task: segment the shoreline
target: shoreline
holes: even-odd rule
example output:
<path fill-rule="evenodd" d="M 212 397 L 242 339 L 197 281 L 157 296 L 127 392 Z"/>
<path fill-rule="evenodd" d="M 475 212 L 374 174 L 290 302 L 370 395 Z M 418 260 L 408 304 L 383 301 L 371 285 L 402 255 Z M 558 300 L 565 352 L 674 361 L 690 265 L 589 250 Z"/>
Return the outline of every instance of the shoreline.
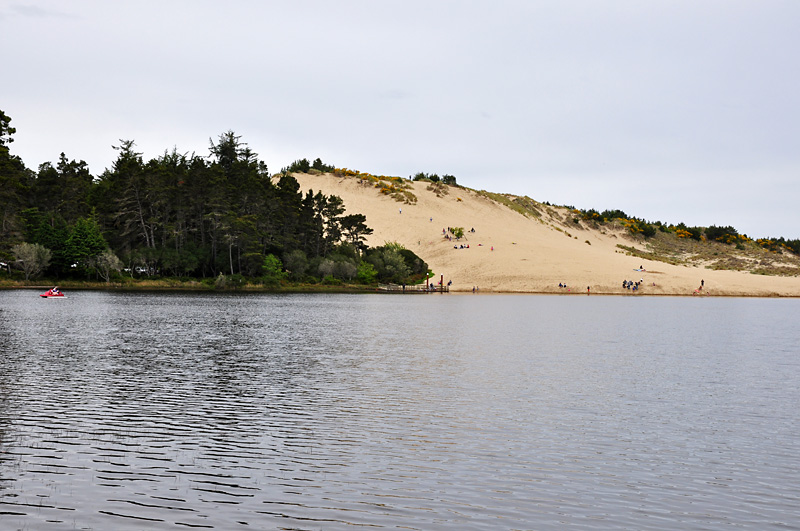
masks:
<path fill-rule="evenodd" d="M 491 290 L 486 289 L 475 292 L 468 290 L 451 289 L 449 293 L 431 292 L 414 292 L 384 291 L 376 287 L 340 286 L 323 287 L 306 285 L 294 287 L 285 287 L 276 289 L 252 287 L 229 289 L 206 288 L 191 286 L 184 287 L 176 286 L 102 286 L 90 285 L 80 286 L 67 284 L 68 287 L 62 287 L 62 291 L 97 291 L 120 292 L 162 292 L 210 293 L 227 294 L 235 293 L 248 294 L 338 294 L 422 295 L 505 295 L 566 296 L 570 297 L 579 296 L 589 297 L 593 296 L 608 297 L 647 297 L 723 298 L 776 299 L 800 299 L 800 295 L 786 294 L 707 293 L 703 294 L 695 293 L 688 294 L 674 293 L 633 293 L 601 291 L 584 292 L 580 291 L 568 292 L 549 291 Z M 0 291 L 21 290 L 37 291 L 50 289 L 55 284 L 18 286 L 0 285 Z"/>

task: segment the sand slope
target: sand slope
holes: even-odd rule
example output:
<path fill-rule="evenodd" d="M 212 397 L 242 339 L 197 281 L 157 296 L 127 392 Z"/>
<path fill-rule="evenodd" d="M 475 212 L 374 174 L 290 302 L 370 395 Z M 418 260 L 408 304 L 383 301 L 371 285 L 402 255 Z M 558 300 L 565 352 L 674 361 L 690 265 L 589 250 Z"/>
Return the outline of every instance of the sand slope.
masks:
<path fill-rule="evenodd" d="M 294 174 L 304 193 L 310 189 L 343 198 L 348 213 L 363 213 L 374 232 L 367 242 L 371 247 L 397 241 L 424 259 L 437 276 L 444 275 L 445 282 L 452 280 L 453 291 L 470 291 L 477 286 L 481 292 L 585 293 L 590 285 L 592 293 L 628 294 L 632 291 L 622 289 L 622 280 L 644 281 L 640 294 L 693 295 L 703 279 L 707 295 L 800 296 L 800 277 L 764 276 L 732 271 L 717 271 L 696 267 L 679 266 L 627 256 L 616 244 L 643 246 L 620 231 L 615 232 L 581 229 L 550 215 L 527 217 L 476 192 L 456 187 L 449 187 L 449 194 L 441 197 L 427 190 L 427 182 L 412 182 L 417 204 L 403 204 L 354 178 L 320 175 Z M 461 227 L 470 232 L 459 242 L 444 239 L 442 229 L 448 227 Z M 453 249 L 467 243 L 470 249 Z M 560 282 L 569 285 L 566 289 L 557 287 Z M 643 265 L 646 272 L 633 271 Z"/>

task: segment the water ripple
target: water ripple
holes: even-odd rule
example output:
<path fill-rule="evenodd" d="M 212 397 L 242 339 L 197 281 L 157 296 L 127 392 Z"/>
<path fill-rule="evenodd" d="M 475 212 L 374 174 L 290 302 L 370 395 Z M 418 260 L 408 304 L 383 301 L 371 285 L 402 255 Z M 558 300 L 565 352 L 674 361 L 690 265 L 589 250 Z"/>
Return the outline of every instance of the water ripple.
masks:
<path fill-rule="evenodd" d="M 401 527 L 411 529 L 552 529 L 564 527 L 641 529 L 742 527 L 796 529 L 800 518 L 800 443 L 795 435 L 800 415 L 798 332 L 789 316 L 797 314 L 798 301 L 764 301 L 618 298 L 297 296 L 78 293 L 54 306 L 33 299 L 24 290 L 0 293 L 0 391 L 0 528 L 164 529 L 185 527 L 217 529 L 252 528 L 319 529 Z M 722 317 L 704 328 L 718 330 L 716 336 L 682 326 L 684 322 L 707 322 L 710 314 Z"/>

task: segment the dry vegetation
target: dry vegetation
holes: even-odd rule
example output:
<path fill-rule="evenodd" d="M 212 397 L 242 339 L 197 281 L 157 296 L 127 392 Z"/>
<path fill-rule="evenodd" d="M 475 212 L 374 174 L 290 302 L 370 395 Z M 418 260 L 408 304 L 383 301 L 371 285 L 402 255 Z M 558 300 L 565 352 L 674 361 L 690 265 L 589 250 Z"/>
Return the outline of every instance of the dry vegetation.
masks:
<path fill-rule="evenodd" d="M 681 238 L 670 232 L 659 232 L 648 240 L 640 236 L 627 236 L 630 242 L 638 244 L 643 249 L 630 245 L 618 244 L 619 248 L 634 256 L 676 265 L 697 266 L 715 270 L 749 271 L 754 274 L 786 276 L 795 276 L 800 274 L 800 258 L 789 251 L 771 251 L 761 248 L 754 242 L 748 242 L 736 245 L 712 241 L 698 241 L 686 238 Z"/>

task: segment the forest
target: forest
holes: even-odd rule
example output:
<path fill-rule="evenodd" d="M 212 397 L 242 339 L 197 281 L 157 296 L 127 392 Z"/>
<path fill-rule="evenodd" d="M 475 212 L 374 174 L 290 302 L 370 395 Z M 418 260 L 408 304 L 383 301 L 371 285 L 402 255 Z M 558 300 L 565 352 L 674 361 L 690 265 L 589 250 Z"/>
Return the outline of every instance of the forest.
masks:
<path fill-rule="evenodd" d="M 425 280 L 429 267 L 417 255 L 396 243 L 370 249 L 364 241 L 372 232 L 362 214 L 345 214 L 345 206 L 339 196 L 302 191 L 288 168 L 271 177 L 266 164 L 231 130 L 210 141 L 209 156 L 191 155 L 168 150 L 158 157 L 145 161 L 132 140 L 120 140 L 112 166 L 98 175 L 92 175 L 85 162 L 68 158 L 63 152 L 56 163 L 43 163 L 33 172 L 10 149 L 15 131 L 10 118 L 0 109 L 0 259 L 6 274 L 27 280 L 41 276 L 51 279 L 118 280 L 124 278 L 196 278 L 218 287 L 253 282 L 274 286 L 281 282 L 340 283 L 415 282 Z M 318 158 L 313 166 L 327 167 Z"/>

